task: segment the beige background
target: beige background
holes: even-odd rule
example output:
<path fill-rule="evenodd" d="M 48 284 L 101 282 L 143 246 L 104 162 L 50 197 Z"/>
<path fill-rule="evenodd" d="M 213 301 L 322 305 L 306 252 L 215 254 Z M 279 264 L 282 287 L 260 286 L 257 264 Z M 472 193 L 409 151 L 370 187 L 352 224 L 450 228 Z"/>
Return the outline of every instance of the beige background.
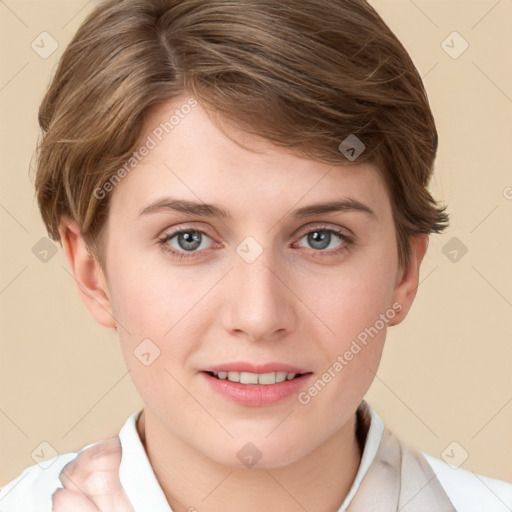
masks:
<path fill-rule="evenodd" d="M 452 225 L 446 234 L 433 236 L 424 263 L 417 299 L 406 322 L 390 330 L 379 373 L 366 397 L 386 422 L 402 439 L 439 458 L 448 444 L 457 441 L 453 455 L 460 459 L 465 449 L 469 455 L 462 468 L 512 482 L 512 235 L 512 185 L 511 160 L 512 68 L 507 48 L 512 48 L 512 2 L 508 0 L 471 1 L 373 0 L 373 4 L 409 50 L 425 81 L 439 129 L 440 149 L 432 190 L 437 198 L 448 203 Z M 0 1 L 0 69 L 1 163 L 0 217 L 2 248 L 0 279 L 1 333 L 0 394 L 0 485 L 8 482 L 34 461 L 30 454 L 45 440 L 60 453 L 74 451 L 91 442 L 114 435 L 131 412 L 142 406 L 124 366 L 114 333 L 96 325 L 81 302 L 61 251 L 43 263 L 31 250 L 46 234 L 33 197 L 33 185 L 28 172 L 38 133 L 37 112 L 41 97 L 63 49 L 95 1 Z M 30 46 L 46 30 L 59 44 L 57 51 L 43 60 Z M 441 43 L 456 30 L 470 46 L 457 58 L 449 57 Z M 442 251 L 454 236 L 467 247 L 467 253 L 453 263 Z M 462 40 L 452 37 L 447 40 L 452 52 L 460 52 Z"/>

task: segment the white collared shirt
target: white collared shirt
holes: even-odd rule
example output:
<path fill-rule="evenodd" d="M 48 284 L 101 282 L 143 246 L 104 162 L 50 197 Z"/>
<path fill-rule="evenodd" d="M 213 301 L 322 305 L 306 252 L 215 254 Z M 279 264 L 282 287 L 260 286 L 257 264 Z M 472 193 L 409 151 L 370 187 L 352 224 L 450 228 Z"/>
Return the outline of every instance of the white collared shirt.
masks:
<path fill-rule="evenodd" d="M 457 511 L 464 512 L 512 512 L 512 484 L 479 475 L 459 468 L 455 469 L 443 461 L 423 453 Z M 119 434 L 122 450 L 120 469 L 120 480 L 128 498 L 136 512 L 172 512 L 154 473 L 136 428 L 136 421 L 141 411 L 130 414 Z M 62 468 L 80 452 L 63 454 L 48 461 L 28 467 L 15 479 L 0 489 L 0 512 L 51 512 L 52 506 L 51 497 L 55 490 L 62 487 L 59 477 Z M 359 468 L 348 494 L 338 512 L 345 511 L 359 488 L 361 482 L 372 463 L 379 447 L 384 430 L 384 424 L 376 412 L 366 403 L 371 419 Z M 93 445 L 87 445 L 83 450 Z M 200 511 L 200 505 L 195 506 Z"/>

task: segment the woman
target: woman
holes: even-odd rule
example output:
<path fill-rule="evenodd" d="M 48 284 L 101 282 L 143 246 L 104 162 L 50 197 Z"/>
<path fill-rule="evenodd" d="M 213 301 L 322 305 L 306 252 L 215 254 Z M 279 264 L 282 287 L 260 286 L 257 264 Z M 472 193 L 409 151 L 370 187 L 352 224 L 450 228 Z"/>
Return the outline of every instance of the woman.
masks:
<path fill-rule="evenodd" d="M 388 328 L 404 321 L 416 295 L 420 267 L 431 233 L 443 232 L 449 217 L 427 191 L 437 147 L 437 134 L 422 82 L 407 52 L 374 10 L 365 1 L 177 1 L 107 0 L 91 13 L 67 48 L 41 106 L 39 118 L 44 134 L 39 150 L 36 190 L 42 216 L 51 237 L 60 241 L 86 307 L 100 325 L 116 329 L 129 372 L 146 406 L 129 417 L 117 439 L 59 457 L 45 470 L 33 465 L 2 491 L 1 510 L 129 510 L 142 511 L 319 510 L 490 511 L 512 506 L 512 485 L 469 473 L 413 449 L 398 440 L 363 398 L 377 371 Z"/>

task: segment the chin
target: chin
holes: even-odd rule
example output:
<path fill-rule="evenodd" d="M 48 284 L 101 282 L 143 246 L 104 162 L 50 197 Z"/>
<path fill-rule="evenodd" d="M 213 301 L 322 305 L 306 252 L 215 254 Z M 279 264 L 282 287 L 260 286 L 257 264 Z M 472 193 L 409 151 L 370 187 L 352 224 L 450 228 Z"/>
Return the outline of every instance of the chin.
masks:
<path fill-rule="evenodd" d="M 302 446 L 299 440 L 287 439 L 288 443 L 285 445 L 282 440 L 277 437 L 271 442 L 263 437 L 253 442 L 247 440 L 250 436 L 246 436 L 244 441 L 240 441 L 234 440 L 219 453 L 211 454 L 211 459 L 220 464 L 237 469 L 273 469 L 282 468 L 294 463 L 301 459 L 306 453 L 298 452 L 297 447 Z"/>

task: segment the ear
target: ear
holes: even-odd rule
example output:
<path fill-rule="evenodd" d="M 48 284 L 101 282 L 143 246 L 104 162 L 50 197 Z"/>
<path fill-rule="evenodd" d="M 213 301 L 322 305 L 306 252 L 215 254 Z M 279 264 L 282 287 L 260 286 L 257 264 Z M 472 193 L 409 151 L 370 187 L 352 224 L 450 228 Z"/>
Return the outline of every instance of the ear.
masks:
<path fill-rule="evenodd" d="M 79 293 L 87 308 L 98 323 L 106 327 L 115 327 L 116 323 L 113 314 L 106 278 L 97 259 L 90 251 L 82 236 L 80 228 L 76 222 L 68 219 L 63 219 L 59 227 L 62 245 L 70 268 L 78 288 Z"/>
<path fill-rule="evenodd" d="M 399 303 L 402 307 L 393 319 L 388 322 L 390 326 L 399 324 L 405 319 L 411 307 L 415 297 L 419 283 L 420 266 L 428 246 L 428 235 L 421 235 L 412 236 L 411 245 L 410 260 L 407 268 L 403 268 L 398 272 L 396 284 L 393 294 L 393 299 L 392 304 Z"/>

